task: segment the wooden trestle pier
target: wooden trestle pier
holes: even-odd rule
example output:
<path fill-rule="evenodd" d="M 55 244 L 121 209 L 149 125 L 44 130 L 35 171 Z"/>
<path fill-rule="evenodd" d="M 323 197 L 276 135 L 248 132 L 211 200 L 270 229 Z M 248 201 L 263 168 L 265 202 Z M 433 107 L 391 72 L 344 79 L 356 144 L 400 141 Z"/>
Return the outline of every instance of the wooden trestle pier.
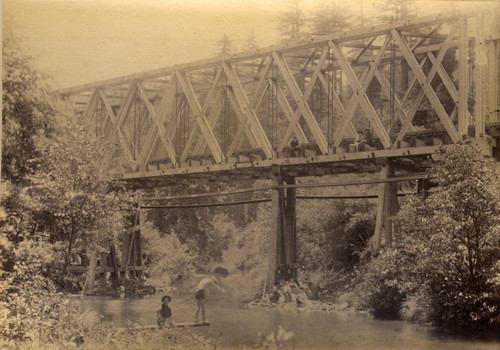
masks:
<path fill-rule="evenodd" d="M 233 182 L 268 178 L 272 183 L 272 225 L 275 236 L 271 241 L 270 268 L 268 286 L 275 284 L 277 270 L 288 278 L 296 274 L 296 243 L 295 222 L 297 177 L 372 172 L 378 173 L 380 185 L 373 252 L 392 241 L 390 218 L 398 209 L 395 183 L 401 178 L 418 180 L 423 190 L 426 179 L 419 174 L 429 168 L 448 145 L 466 142 L 478 145 L 486 155 L 498 157 L 500 128 L 499 97 L 499 43 L 498 18 L 490 14 L 457 13 L 405 19 L 399 22 L 317 37 L 223 57 L 219 57 L 183 64 L 65 89 L 57 92 L 77 115 L 94 121 L 95 133 L 115 143 L 117 152 L 109 163 L 109 173 L 137 188 L 155 188 L 173 185 L 223 181 Z M 300 154 L 292 158 L 289 143 L 295 135 L 301 146 Z M 138 259 L 133 266 L 138 271 L 142 263 Z"/>

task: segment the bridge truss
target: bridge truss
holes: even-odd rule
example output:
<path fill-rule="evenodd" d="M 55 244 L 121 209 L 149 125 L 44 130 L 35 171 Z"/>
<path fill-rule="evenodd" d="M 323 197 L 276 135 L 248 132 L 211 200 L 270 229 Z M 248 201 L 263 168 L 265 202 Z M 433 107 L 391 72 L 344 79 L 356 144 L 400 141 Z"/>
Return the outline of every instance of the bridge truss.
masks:
<path fill-rule="evenodd" d="M 273 179 L 273 213 L 278 249 L 273 259 L 278 266 L 293 268 L 295 231 L 295 177 L 379 170 L 382 180 L 397 176 L 396 172 L 421 171 L 427 166 L 429 159 L 443 147 L 460 142 L 472 142 L 482 147 L 486 154 L 499 154 L 499 39 L 493 23 L 499 18 L 482 14 L 437 14 L 368 28 L 333 34 L 242 53 L 183 64 L 65 89 L 58 92 L 78 115 L 94 120 L 95 133 L 117 145 L 110 171 L 117 177 L 140 187 L 154 187 L 180 183 L 197 183 L 203 180 L 236 180 L 262 178 Z M 375 248 L 379 247 L 390 216 L 398 209 L 394 181 L 380 185 Z M 300 154 L 292 157 L 289 142 L 295 135 L 301 146 Z M 384 242 L 391 244 L 389 232 Z"/>

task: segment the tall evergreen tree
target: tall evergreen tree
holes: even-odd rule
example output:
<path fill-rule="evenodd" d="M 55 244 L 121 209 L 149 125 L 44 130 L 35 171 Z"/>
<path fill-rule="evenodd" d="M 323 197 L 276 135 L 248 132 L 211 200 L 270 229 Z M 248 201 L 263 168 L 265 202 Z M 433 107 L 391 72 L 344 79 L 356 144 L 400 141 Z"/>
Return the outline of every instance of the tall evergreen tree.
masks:
<path fill-rule="evenodd" d="M 222 39 L 217 42 L 218 51 L 218 55 L 220 56 L 224 56 L 232 54 L 236 51 L 236 49 L 233 41 L 229 39 L 229 38 L 225 32 L 222 38 Z"/>
<path fill-rule="evenodd" d="M 324 3 L 320 5 L 314 10 L 313 15 L 311 19 L 312 34 L 317 34 L 321 35 L 328 34 L 340 31 L 344 31 L 349 28 L 348 18 L 346 15 L 346 9 L 341 6 L 337 0 L 332 2 Z"/>
<path fill-rule="evenodd" d="M 306 22 L 303 10 L 299 7 L 301 0 L 287 0 L 288 4 L 288 10 L 284 12 L 280 15 L 279 22 L 279 29 L 282 35 L 285 39 L 294 40 L 300 39 L 304 34 L 304 29 Z"/>

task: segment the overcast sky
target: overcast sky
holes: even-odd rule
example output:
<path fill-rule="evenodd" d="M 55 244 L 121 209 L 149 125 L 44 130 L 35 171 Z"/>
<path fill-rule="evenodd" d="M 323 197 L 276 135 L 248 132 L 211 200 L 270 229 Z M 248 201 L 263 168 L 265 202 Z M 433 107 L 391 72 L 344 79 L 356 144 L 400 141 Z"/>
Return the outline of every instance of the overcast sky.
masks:
<path fill-rule="evenodd" d="M 216 42 L 226 33 L 240 50 L 244 49 L 244 43 L 253 31 L 260 46 L 264 47 L 277 43 L 280 39 L 277 27 L 277 16 L 287 8 L 287 0 L 91 0 L 3 0 L 3 25 L 12 27 L 25 38 L 39 68 L 53 76 L 52 84 L 54 88 L 67 87 L 172 65 L 215 56 L 217 52 Z M 413 7 L 418 7 L 419 14 L 427 14 L 449 8 L 449 3 L 442 1 L 418 1 L 411 1 Z M 304 10 L 312 10 L 326 0 L 302 0 L 300 4 Z M 349 4 L 352 15 L 360 13 L 360 0 L 343 0 L 341 4 Z M 363 14 L 369 17 L 374 4 L 385 0 L 363 0 Z M 459 1 L 460 6 L 476 7 L 477 3 L 473 1 Z"/>

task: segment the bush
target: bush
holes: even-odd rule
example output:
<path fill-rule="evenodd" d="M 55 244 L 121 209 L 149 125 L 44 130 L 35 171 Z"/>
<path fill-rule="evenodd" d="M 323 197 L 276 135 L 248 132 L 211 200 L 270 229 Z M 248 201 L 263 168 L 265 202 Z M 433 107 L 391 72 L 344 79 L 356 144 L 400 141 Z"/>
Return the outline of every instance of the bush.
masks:
<path fill-rule="evenodd" d="M 144 249 L 146 256 L 144 262 L 148 269 L 148 274 L 153 285 L 160 287 L 177 288 L 179 291 L 185 289 L 191 278 L 194 272 L 193 263 L 194 258 L 188 251 L 187 245 L 182 244 L 174 232 L 166 234 L 161 233 L 149 223 L 141 225 L 141 230 L 144 240 Z"/>
<path fill-rule="evenodd" d="M 465 145 L 458 145 L 445 153 L 435 173 L 441 185 L 426 198 L 415 197 L 408 200 L 394 219 L 395 229 L 395 247 L 374 258 L 360 270 L 359 283 L 355 290 L 354 302 L 374 312 L 388 311 L 393 316 L 399 308 L 403 306 L 400 316 L 421 321 L 430 319 L 436 323 L 457 326 L 492 326 L 500 324 L 500 280 L 499 276 L 500 244 L 500 192 L 498 166 L 489 159 L 484 159 L 477 150 Z"/>

